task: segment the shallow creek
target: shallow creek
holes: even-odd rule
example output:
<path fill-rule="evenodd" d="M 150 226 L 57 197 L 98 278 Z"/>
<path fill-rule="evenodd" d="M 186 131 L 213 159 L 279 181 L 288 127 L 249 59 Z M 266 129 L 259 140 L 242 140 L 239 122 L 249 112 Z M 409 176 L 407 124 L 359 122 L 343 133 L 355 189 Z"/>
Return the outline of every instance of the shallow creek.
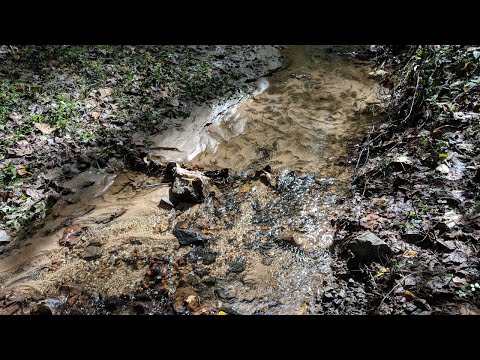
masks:
<path fill-rule="evenodd" d="M 211 196 L 202 203 L 181 211 L 160 206 L 161 199 L 168 196 L 170 183 L 162 183 L 161 178 L 127 171 L 116 174 L 84 172 L 63 185 L 73 192 L 58 201 L 44 225 L 35 235 L 0 258 L 0 288 L 31 296 L 45 302 L 58 313 L 171 313 L 175 312 L 259 314 L 306 314 L 315 312 L 315 300 L 321 288 L 329 282 L 331 260 L 329 251 L 334 231 L 330 222 L 337 216 L 337 205 L 345 197 L 351 173 L 348 163 L 348 149 L 359 141 L 376 120 L 369 109 L 381 104 L 379 84 L 369 77 L 370 65 L 338 54 L 352 48 L 324 46 L 287 46 L 284 50 L 287 67 L 268 78 L 257 79 L 257 91 L 249 96 L 238 96 L 214 108 L 198 107 L 188 119 L 177 120 L 167 131 L 150 136 L 149 159 L 163 162 L 176 161 L 187 167 L 205 170 L 230 169 L 231 178 L 224 184 L 217 183 Z M 181 246 L 171 230 L 179 220 L 191 223 L 210 239 L 205 245 Z M 61 247 L 58 242 L 70 233 L 74 236 L 82 228 L 74 247 Z M 267 181 L 254 175 L 266 166 L 270 167 Z"/>

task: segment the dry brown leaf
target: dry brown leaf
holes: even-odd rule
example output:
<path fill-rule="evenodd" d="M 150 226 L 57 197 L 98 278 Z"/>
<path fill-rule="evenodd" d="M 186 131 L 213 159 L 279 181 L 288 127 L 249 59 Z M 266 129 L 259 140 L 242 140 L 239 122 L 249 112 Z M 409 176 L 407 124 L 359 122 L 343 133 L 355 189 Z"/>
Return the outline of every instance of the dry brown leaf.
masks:
<path fill-rule="evenodd" d="M 406 250 L 403 255 L 403 256 L 408 258 L 415 257 L 417 253 L 417 251 L 413 250 Z"/>
<path fill-rule="evenodd" d="M 82 230 L 86 228 L 87 227 L 83 225 L 79 225 L 75 224 L 75 225 L 70 226 L 65 229 L 62 237 L 59 241 L 59 244 L 63 246 L 71 246 L 77 243 L 80 239 L 78 235 L 80 234 Z"/>
<path fill-rule="evenodd" d="M 29 155 L 33 153 L 32 147 L 31 146 L 27 140 L 21 140 L 16 142 L 17 147 L 15 148 L 9 149 L 8 152 L 17 156 L 22 156 Z"/>
<path fill-rule="evenodd" d="M 14 121 L 19 121 L 22 117 L 22 115 L 17 114 L 13 113 L 9 115 L 9 118 Z"/>
<path fill-rule="evenodd" d="M 101 97 L 103 98 L 111 95 L 112 93 L 112 88 L 102 88 L 98 90 L 100 94 Z"/>
<path fill-rule="evenodd" d="M 18 304 L 14 304 L 0 311 L 0 315 L 11 315 L 20 309 L 20 306 Z"/>
<path fill-rule="evenodd" d="M 35 122 L 34 127 L 44 134 L 47 135 L 52 133 L 56 130 L 48 124 L 44 123 L 36 123 Z"/>
<path fill-rule="evenodd" d="M 25 167 L 26 166 L 21 165 L 17 167 L 17 173 L 21 176 L 23 176 L 27 174 L 28 172 Z"/>

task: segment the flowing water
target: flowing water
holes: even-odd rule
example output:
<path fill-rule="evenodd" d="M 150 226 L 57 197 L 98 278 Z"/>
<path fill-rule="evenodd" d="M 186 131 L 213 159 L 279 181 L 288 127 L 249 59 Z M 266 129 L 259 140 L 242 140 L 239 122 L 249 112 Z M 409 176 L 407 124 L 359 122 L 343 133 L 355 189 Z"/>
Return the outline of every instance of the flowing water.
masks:
<path fill-rule="evenodd" d="M 339 210 L 336 205 L 345 195 L 351 171 L 347 165 L 349 147 L 361 138 L 375 121 L 368 109 L 381 104 L 378 84 L 368 77 L 370 65 L 335 54 L 352 48 L 320 46 L 287 46 L 284 52 L 288 66 L 274 76 L 257 80 L 257 89 L 252 96 L 234 98 L 214 108 L 198 107 L 190 116 L 164 132 L 151 137 L 150 159 L 181 162 L 186 166 L 210 170 L 229 168 L 232 175 L 225 184 L 211 185 L 215 194 L 202 203 L 183 211 L 159 207 L 162 198 L 167 197 L 170 185 L 161 183 L 161 179 L 131 172 L 123 172 L 117 175 L 85 172 L 65 184 L 74 194 L 66 196 L 55 205 L 45 226 L 32 238 L 0 259 L 0 282 L 2 288 L 49 298 L 59 310 L 68 313 L 68 306 L 80 306 L 80 300 L 71 300 L 73 287 L 96 301 L 82 304 L 82 311 L 88 313 L 131 313 L 126 303 L 134 303 L 148 313 L 169 313 L 169 303 L 177 312 L 190 311 L 198 313 L 223 311 L 244 314 L 301 314 L 314 312 L 316 296 L 331 276 L 329 247 L 333 238 L 332 222 Z M 210 240 L 204 245 L 180 246 L 171 229 L 181 220 L 198 229 Z M 76 232 L 75 225 L 84 230 L 73 248 L 59 247 L 59 240 Z M 162 290 L 151 278 L 152 264 L 162 266 Z M 105 298 L 123 298 L 122 306 L 105 307 Z M 268 165 L 268 170 L 261 179 L 254 174 Z"/>

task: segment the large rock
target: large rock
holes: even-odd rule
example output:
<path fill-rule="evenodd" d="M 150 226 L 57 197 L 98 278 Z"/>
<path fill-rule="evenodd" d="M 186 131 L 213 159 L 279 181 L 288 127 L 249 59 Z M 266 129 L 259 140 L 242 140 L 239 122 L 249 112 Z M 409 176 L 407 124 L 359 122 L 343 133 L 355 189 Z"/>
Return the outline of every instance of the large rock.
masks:
<path fill-rule="evenodd" d="M 182 203 L 200 203 L 206 198 L 209 192 L 209 185 L 208 187 L 209 178 L 196 171 L 189 171 L 176 166 L 175 171 L 175 177 L 169 194 L 171 202 L 175 205 Z"/>
<path fill-rule="evenodd" d="M 387 259 L 392 253 L 392 251 L 388 244 L 379 238 L 374 234 L 370 232 L 366 232 L 356 238 L 349 243 L 347 248 L 354 254 L 356 259 L 360 261 L 364 261 L 383 260 Z"/>
<path fill-rule="evenodd" d="M 200 244 L 207 242 L 209 240 L 200 230 L 197 226 L 184 221 L 180 221 L 174 226 L 173 233 L 177 238 L 181 245 Z"/>

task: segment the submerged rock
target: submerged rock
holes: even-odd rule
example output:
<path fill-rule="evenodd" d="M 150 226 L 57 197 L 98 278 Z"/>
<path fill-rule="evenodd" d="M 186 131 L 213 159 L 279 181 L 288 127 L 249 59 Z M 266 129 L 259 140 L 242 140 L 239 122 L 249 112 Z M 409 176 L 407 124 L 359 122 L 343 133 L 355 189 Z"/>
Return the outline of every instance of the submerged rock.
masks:
<path fill-rule="evenodd" d="M 30 315 L 52 315 L 52 312 L 49 306 L 45 304 L 41 303 L 39 304 L 35 304 L 32 308 L 30 312 Z"/>
<path fill-rule="evenodd" d="M 234 260 L 228 262 L 228 267 L 230 272 L 237 273 L 243 272 L 245 270 L 246 266 L 246 262 L 244 257 L 242 256 Z"/>
<path fill-rule="evenodd" d="M 206 243 L 209 239 L 204 235 L 203 235 L 199 228 L 193 224 L 188 224 L 190 223 L 184 221 L 180 221 L 174 226 L 173 233 L 177 238 L 180 244 L 183 245 L 197 244 Z"/>
<path fill-rule="evenodd" d="M 97 258 L 101 257 L 102 251 L 100 247 L 89 245 L 82 254 L 81 257 L 85 260 L 93 260 Z"/>
<path fill-rule="evenodd" d="M 379 238 L 374 234 L 370 232 L 366 232 L 356 238 L 348 244 L 348 249 L 354 254 L 356 259 L 362 261 L 371 261 L 379 259 L 385 259 L 392 254 L 392 251 L 388 244 Z"/>

